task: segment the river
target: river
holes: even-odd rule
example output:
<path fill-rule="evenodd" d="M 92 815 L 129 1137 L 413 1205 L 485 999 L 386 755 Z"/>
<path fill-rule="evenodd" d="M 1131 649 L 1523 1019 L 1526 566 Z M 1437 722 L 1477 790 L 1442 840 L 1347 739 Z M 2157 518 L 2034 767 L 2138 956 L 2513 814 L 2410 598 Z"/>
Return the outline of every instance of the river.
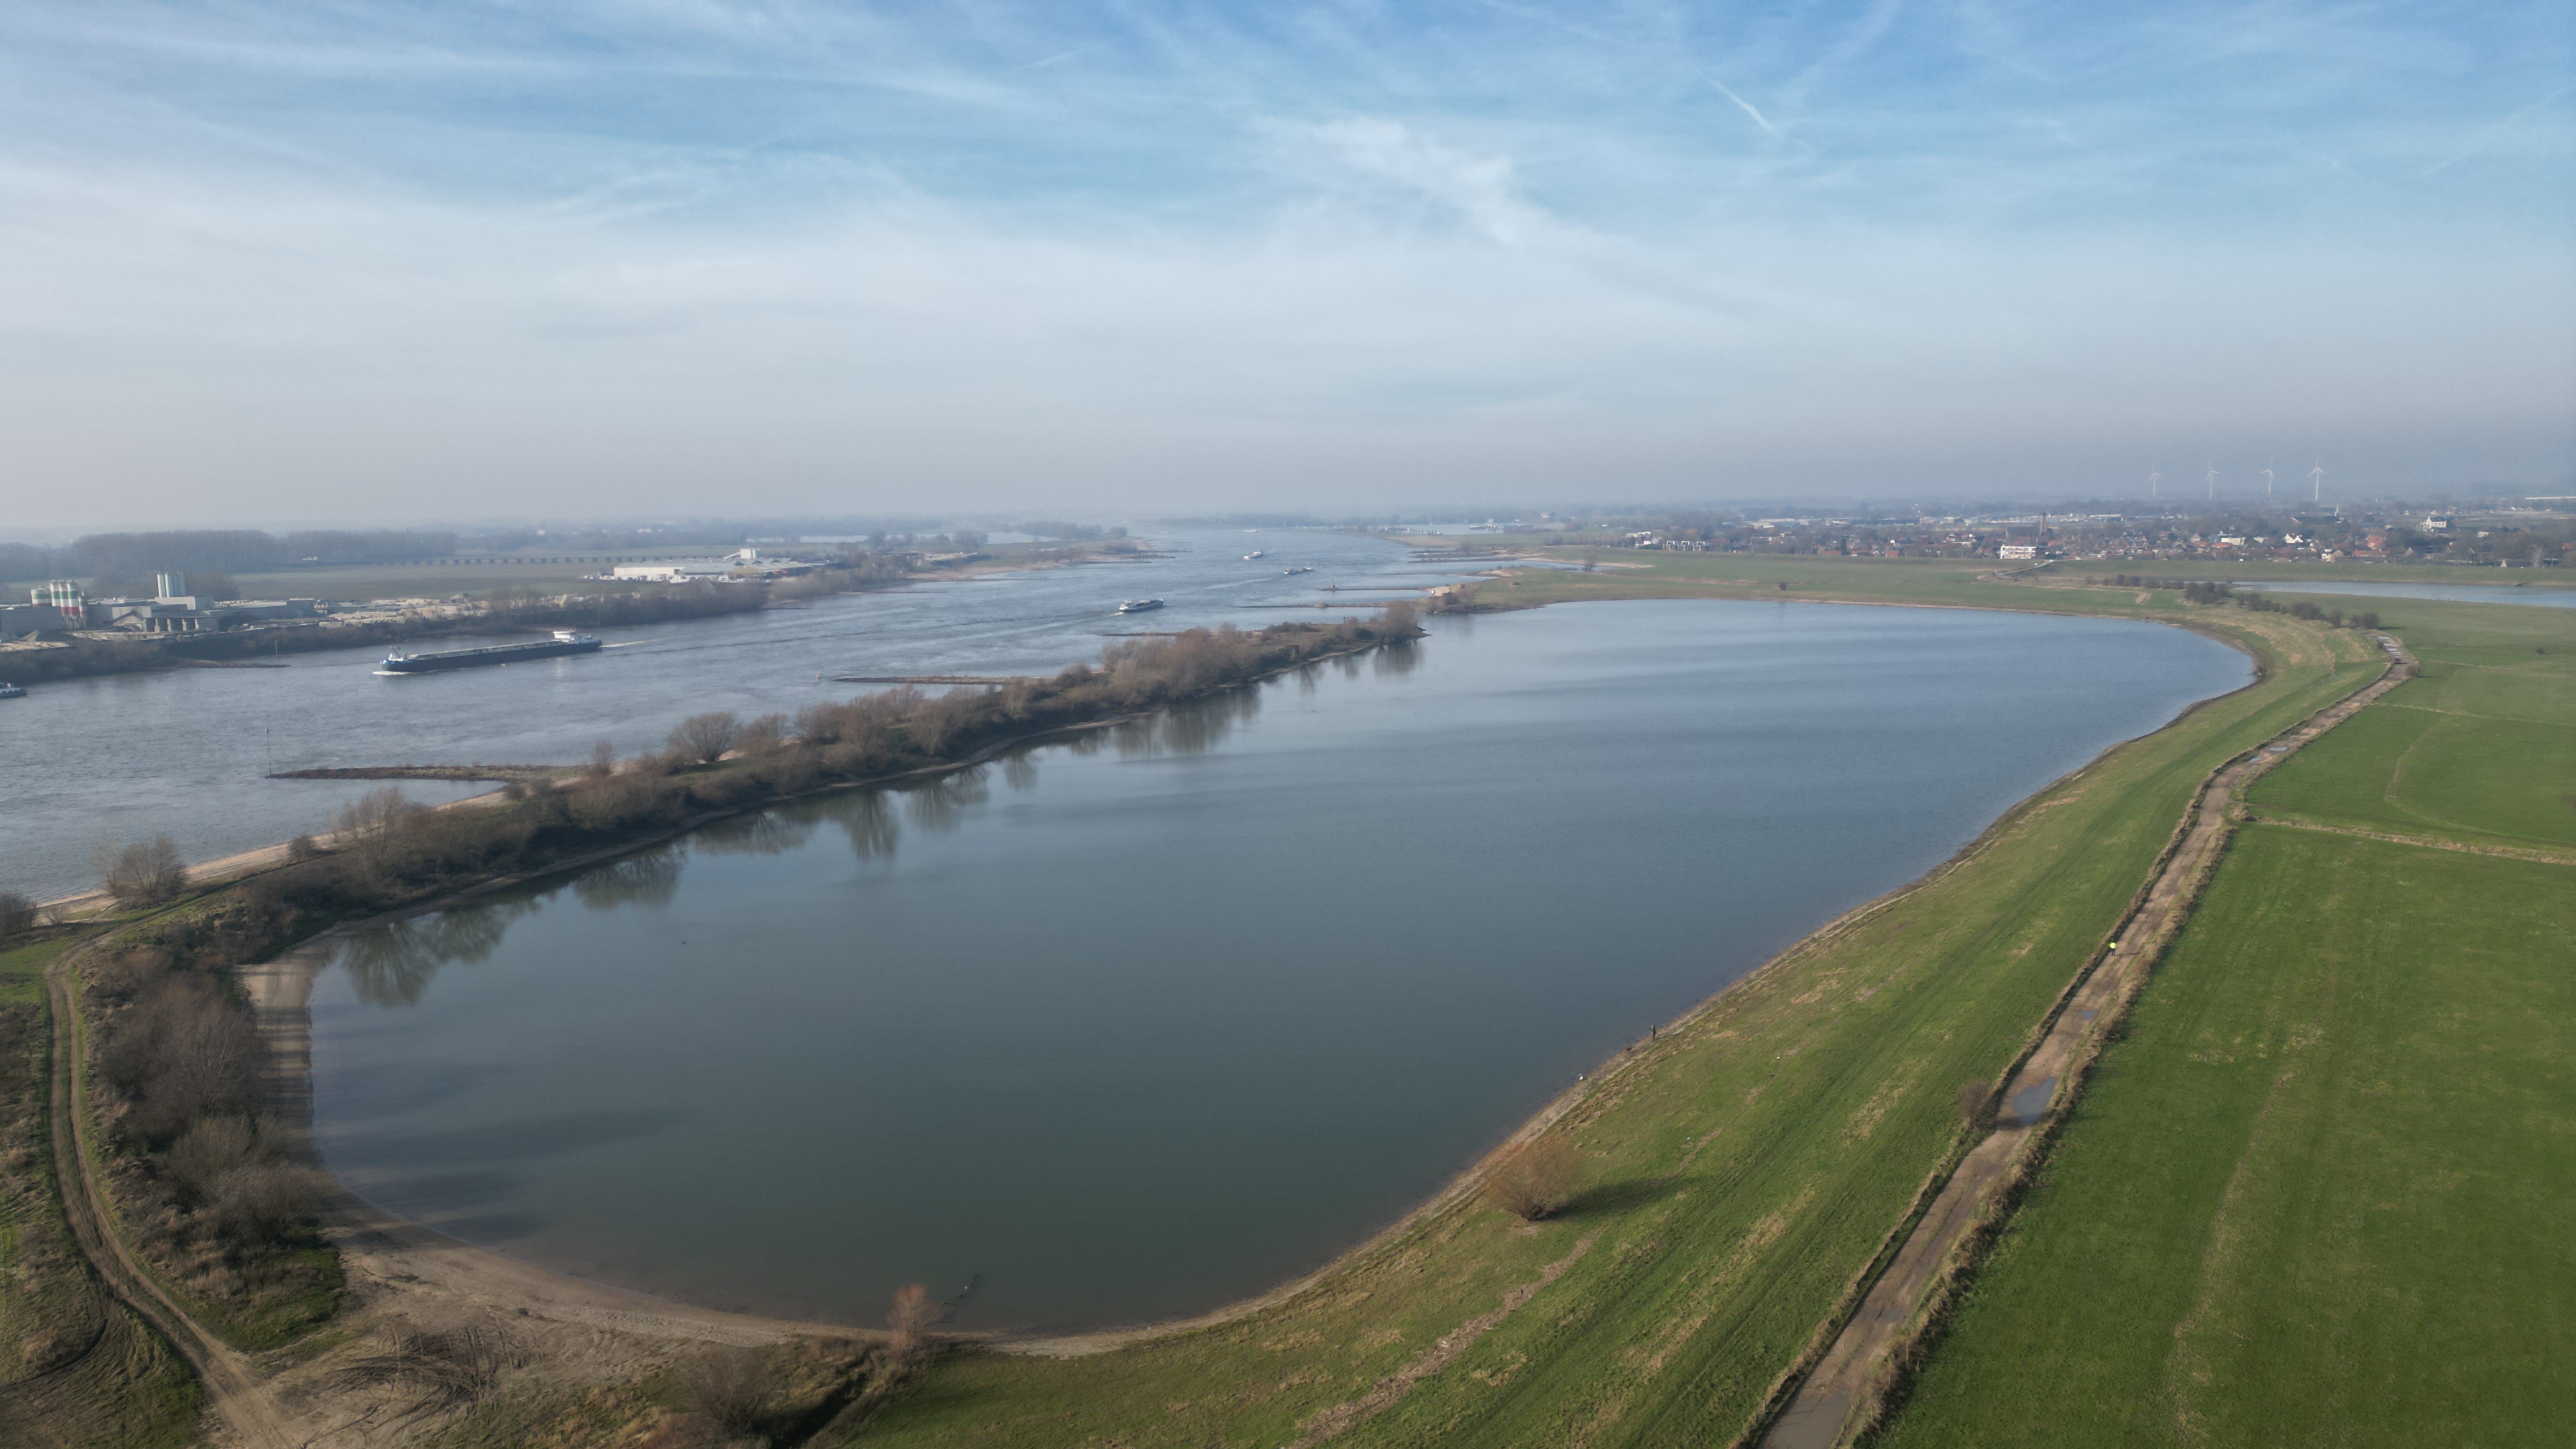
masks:
<path fill-rule="evenodd" d="M 364 936 L 312 986 L 315 1139 L 331 1168 L 375 1203 L 540 1265 L 714 1306 L 873 1322 L 898 1284 L 927 1282 L 967 1327 L 1070 1327 L 1201 1311 L 1309 1270 L 1422 1199 L 1580 1073 L 1843 910 L 1922 873 L 2045 782 L 2251 676 L 2246 657 L 2192 633 L 2135 621 L 1781 602 L 1596 603 L 1435 622 L 1429 639 L 907 791 L 857 793 L 742 820 L 604 868 Z"/>
<path fill-rule="evenodd" d="M 277 667 L 180 669 L 46 684 L 0 708 L 0 886 L 44 900 L 94 885 L 93 845 L 169 833 L 186 859 L 205 860 L 324 829 L 338 805 L 375 785 L 266 779 L 277 770 L 368 765 L 578 763 L 604 738 L 625 754 L 657 747 L 680 717 L 708 710 L 785 711 L 855 691 L 830 675 L 1048 672 L 1093 657 L 1115 631 L 1237 624 L 1247 628 L 1316 614 L 1281 606 L 1331 598 L 1364 612 L 1415 585 L 1457 578 L 1474 566 L 1415 564 L 1412 549 L 1383 538 L 1296 531 L 1165 531 L 1152 540 L 1168 556 L 978 576 L 711 619 L 598 631 L 612 646 L 598 655 L 428 676 L 378 677 L 379 648 L 288 655 Z M 413 798 L 444 802 L 491 787 L 406 782 Z M 1165 610 L 1123 618 L 1114 611 L 1123 598 L 1166 598 Z"/>

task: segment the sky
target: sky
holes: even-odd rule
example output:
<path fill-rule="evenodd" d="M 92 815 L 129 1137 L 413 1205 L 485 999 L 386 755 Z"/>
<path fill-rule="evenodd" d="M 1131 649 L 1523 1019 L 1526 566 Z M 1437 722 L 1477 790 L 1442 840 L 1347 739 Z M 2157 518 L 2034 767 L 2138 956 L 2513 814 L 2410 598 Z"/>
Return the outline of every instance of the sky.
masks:
<path fill-rule="evenodd" d="M 2346 496 L 2465 487 L 2576 494 L 2576 8 L 2547 3 L 2233 5 L 1082 3 L 172 3 L 26 0 L 0 8 L 0 527 L 1063 507 L 1179 511 L 1806 497 L 2136 495 L 2151 472 L 2241 498 L 2320 463 Z"/>

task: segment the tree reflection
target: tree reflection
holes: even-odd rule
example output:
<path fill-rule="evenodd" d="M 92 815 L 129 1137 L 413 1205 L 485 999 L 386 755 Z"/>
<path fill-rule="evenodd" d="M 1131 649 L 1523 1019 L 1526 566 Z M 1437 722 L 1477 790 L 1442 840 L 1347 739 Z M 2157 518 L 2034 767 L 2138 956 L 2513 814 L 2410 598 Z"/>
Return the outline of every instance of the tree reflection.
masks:
<path fill-rule="evenodd" d="M 1011 752 L 1002 761 L 1004 779 L 1009 788 L 1016 793 L 1034 788 L 1038 782 L 1038 773 L 1035 761 L 1035 751 L 1024 749 Z"/>
<path fill-rule="evenodd" d="M 685 860 L 685 848 L 674 842 L 583 872 L 571 881 L 572 892 L 586 908 L 602 910 L 629 905 L 659 906 L 668 902 L 677 891 Z"/>
<path fill-rule="evenodd" d="M 1166 754 L 1199 755 L 1216 747 L 1235 726 L 1256 717 L 1262 707 L 1257 686 L 1229 690 L 1168 708 L 1143 718 L 1119 722 L 1107 731 L 1118 753 L 1125 758 L 1147 758 Z"/>
<path fill-rule="evenodd" d="M 698 830 L 691 839 L 691 845 L 712 855 L 778 855 L 805 845 L 816 825 L 814 817 L 808 812 L 760 811 L 721 820 Z"/>
<path fill-rule="evenodd" d="M 900 829 L 892 805 L 881 790 L 868 790 L 826 802 L 848 836 L 857 859 L 863 863 L 875 860 L 891 860 L 896 852 Z"/>
<path fill-rule="evenodd" d="M 1371 652 L 1373 672 L 1382 677 L 1399 677 L 1412 673 L 1420 664 L 1420 655 L 1414 640 L 1404 639 L 1391 642 Z"/>
<path fill-rule="evenodd" d="M 961 822 L 967 812 L 985 803 L 990 795 L 986 768 L 977 766 L 943 775 L 904 790 L 907 813 L 915 826 L 936 833 L 952 830 Z"/>
<path fill-rule="evenodd" d="M 437 971 L 450 962 L 478 962 L 489 957 L 499 946 L 511 922 L 538 909 L 535 899 L 526 898 L 459 906 L 428 915 L 399 920 L 343 942 L 336 962 L 347 970 L 358 998 L 379 1007 L 416 1005 Z"/>

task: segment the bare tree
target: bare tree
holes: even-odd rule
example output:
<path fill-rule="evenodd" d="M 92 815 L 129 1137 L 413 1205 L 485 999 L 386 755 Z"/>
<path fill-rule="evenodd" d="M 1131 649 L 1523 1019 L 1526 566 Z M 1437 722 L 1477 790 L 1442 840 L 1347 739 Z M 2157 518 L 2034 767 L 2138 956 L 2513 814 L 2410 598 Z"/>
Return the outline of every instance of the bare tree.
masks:
<path fill-rule="evenodd" d="M 691 716 L 672 729 L 668 742 L 669 747 L 683 762 L 699 764 L 711 763 L 730 750 L 741 737 L 743 730 L 738 717 L 731 711 L 717 711 Z"/>
<path fill-rule="evenodd" d="M 1540 1221 L 1561 1211 L 1573 1201 L 1578 1184 L 1578 1167 L 1572 1150 L 1561 1136 L 1539 1136 L 1505 1150 L 1497 1157 L 1484 1182 L 1483 1192 L 1489 1202 L 1527 1221 Z"/>
<path fill-rule="evenodd" d="M 0 941 L 22 934 L 34 928 L 39 914 L 38 907 L 24 894 L 14 891 L 0 891 Z"/>
<path fill-rule="evenodd" d="M 615 772 L 616 756 L 613 744 L 607 739 L 596 741 L 586 773 L 593 777 L 604 778 Z"/>
<path fill-rule="evenodd" d="M 790 720 L 783 713 L 773 713 L 754 718 L 743 725 L 733 747 L 744 755 L 756 755 L 772 753 L 783 747 L 791 732 Z"/>
<path fill-rule="evenodd" d="M 368 872 L 383 872 L 431 817 L 430 808 L 409 800 L 399 788 L 387 786 L 368 793 L 342 807 L 334 817 L 333 830 L 341 846 Z"/>
<path fill-rule="evenodd" d="M 120 847 L 111 842 L 99 845 L 92 859 L 101 873 L 106 891 L 120 903 L 151 904 L 166 901 L 176 896 L 185 885 L 185 868 L 172 838 L 165 834 L 150 840 Z"/>
<path fill-rule="evenodd" d="M 897 1289 L 887 1319 L 889 1329 L 888 1354 L 896 1371 L 900 1372 L 920 1360 L 929 1344 L 931 1332 L 945 1314 L 923 1285 L 915 1284 Z"/>

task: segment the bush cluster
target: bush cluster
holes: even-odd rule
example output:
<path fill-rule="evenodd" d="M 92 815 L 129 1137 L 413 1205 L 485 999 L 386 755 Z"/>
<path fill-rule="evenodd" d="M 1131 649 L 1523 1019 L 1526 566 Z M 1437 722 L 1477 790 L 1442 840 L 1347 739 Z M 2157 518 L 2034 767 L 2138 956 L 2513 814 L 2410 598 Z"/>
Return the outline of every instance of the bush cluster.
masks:
<path fill-rule="evenodd" d="M 2338 608 L 2321 607 L 2304 599 L 2285 604 L 2257 592 L 2238 593 L 2230 582 L 2154 578 L 2140 575 L 2118 574 L 2107 580 L 2114 587 L 2180 590 L 2185 602 L 2198 605 L 2234 604 L 2253 611 L 2282 613 L 2297 618 L 2327 622 L 2338 627 L 2377 629 L 2382 625 L 2378 614 L 2367 610 L 2348 617 Z"/>

